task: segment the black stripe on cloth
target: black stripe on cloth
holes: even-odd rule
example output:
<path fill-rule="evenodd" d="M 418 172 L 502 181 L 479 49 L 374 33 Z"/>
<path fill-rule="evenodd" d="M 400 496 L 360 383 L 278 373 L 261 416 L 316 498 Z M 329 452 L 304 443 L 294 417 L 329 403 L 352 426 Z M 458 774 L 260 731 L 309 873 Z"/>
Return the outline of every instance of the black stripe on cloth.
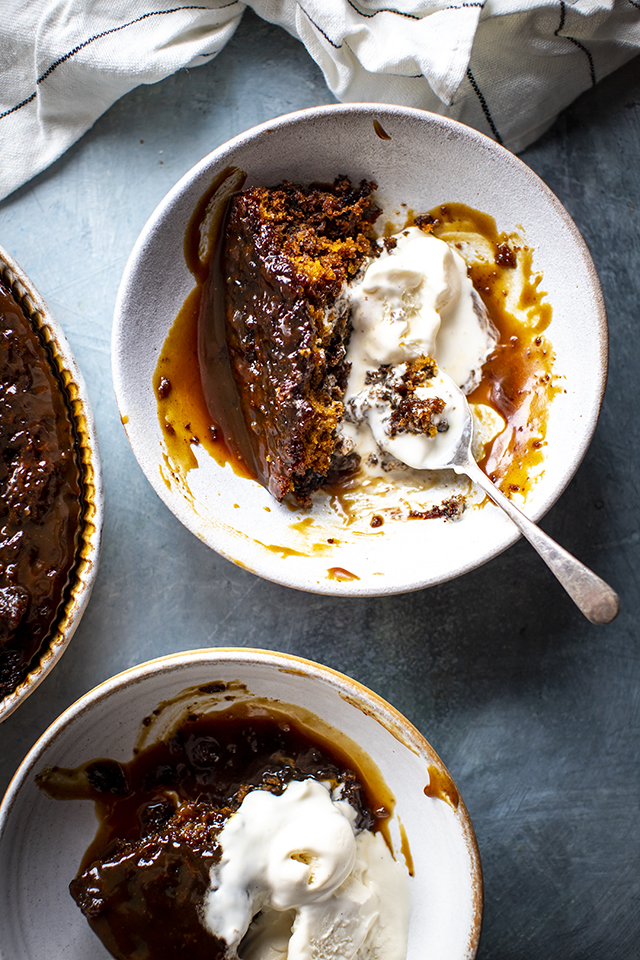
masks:
<path fill-rule="evenodd" d="M 327 41 L 330 45 L 336 49 L 341 49 L 343 45 L 350 49 L 346 41 L 339 44 L 333 41 L 317 23 L 312 18 L 304 8 L 298 1 L 297 5 L 312 25 Z M 397 76 L 403 79 L 423 79 L 423 74 L 410 75 L 398 74 L 392 74 L 386 73 L 385 76 Z"/>
<path fill-rule="evenodd" d="M 301 3 L 297 1 L 297 5 L 305 16 L 316 30 L 321 34 L 334 49 L 341 49 L 343 43 L 337 43 L 331 39 L 328 35 L 311 16 Z M 484 0 L 478 0 L 478 2 L 466 2 L 461 4 L 448 6 L 437 12 L 443 12 L 446 10 L 453 10 L 462 9 L 468 7 L 484 7 Z M 395 13 L 398 11 L 388 10 L 379 10 L 370 14 L 366 14 L 356 8 L 352 2 L 348 0 L 350 6 L 358 13 L 367 18 L 374 17 L 379 13 L 386 12 Z M 396 74 L 384 74 L 388 76 L 398 76 L 407 79 L 415 79 L 423 77 L 423 74 L 412 75 Z M 403 14 L 402 15 L 414 20 L 420 20 L 421 18 L 413 15 Z"/>
<path fill-rule="evenodd" d="M 466 74 L 469 81 L 480 103 L 483 112 L 493 134 L 495 139 L 499 144 L 503 144 L 503 140 L 493 120 L 486 100 L 479 88 L 477 83 L 471 71 L 470 67 L 468 67 Z"/>
<path fill-rule="evenodd" d="M 7 116 L 15 112 L 25 106 L 29 104 L 37 95 L 37 91 L 34 91 L 30 96 L 26 98 L 18 104 L 11 108 L 0 114 L 0 120 Z"/>
<path fill-rule="evenodd" d="M 426 19 L 417 15 L 403 12 L 388 8 L 381 8 L 372 12 L 365 12 L 359 9 L 352 0 L 347 0 L 351 8 L 362 17 L 367 19 L 375 17 L 380 13 L 390 13 L 405 18 L 416 21 Z M 459 4 L 452 4 L 436 11 L 432 11 L 432 13 L 438 13 L 448 10 L 478 7 L 480 8 L 484 7 L 484 0 L 473 0 L 473 2 L 463 2 Z"/>
<path fill-rule="evenodd" d="M 334 49 L 341 49 L 343 43 L 335 43 L 326 33 L 313 19 L 310 15 L 304 8 L 301 3 L 298 2 L 298 6 L 303 13 L 314 27 L 327 41 Z"/>
<path fill-rule="evenodd" d="M 554 35 L 560 39 L 566 39 L 572 43 L 585 54 L 588 60 L 592 86 L 596 86 L 596 78 L 594 61 L 591 52 L 581 42 L 574 38 L 569 36 L 560 36 L 560 31 L 564 29 L 566 14 L 566 7 L 565 0 L 559 0 L 561 9 L 560 14 L 560 22 L 558 28 L 554 31 Z"/>
<path fill-rule="evenodd" d="M 372 18 L 383 12 L 392 13 L 405 18 L 413 20 L 419 20 L 420 18 L 418 15 L 406 13 L 390 9 L 379 9 L 369 13 L 365 13 L 355 6 L 352 0 L 348 0 L 349 6 L 357 13 L 363 17 L 368 18 Z"/>
<path fill-rule="evenodd" d="M 166 15 L 187 10 L 203 10 L 207 11 L 223 9 L 235 5 L 240 0 L 230 0 L 232 1 L 215 8 L 198 5 L 190 5 L 146 13 L 133 20 L 102 32 L 91 37 L 81 43 L 54 62 L 36 81 L 36 86 L 40 85 L 47 78 L 60 66 L 93 42 L 120 31 L 147 19 L 153 17 Z M 34 100 L 37 95 L 37 88 L 31 95 L 13 107 L 0 114 L 0 120 L 22 108 Z"/>

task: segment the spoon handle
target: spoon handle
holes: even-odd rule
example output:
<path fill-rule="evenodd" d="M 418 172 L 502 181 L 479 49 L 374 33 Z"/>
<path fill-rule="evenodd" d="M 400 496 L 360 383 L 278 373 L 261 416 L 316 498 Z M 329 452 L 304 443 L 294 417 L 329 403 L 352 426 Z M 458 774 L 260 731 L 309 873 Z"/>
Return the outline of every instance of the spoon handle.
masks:
<path fill-rule="evenodd" d="M 611 622 L 618 614 L 620 606 L 619 597 L 609 585 L 547 535 L 504 495 L 486 476 L 472 460 L 465 463 L 461 471 L 484 490 L 495 503 L 503 509 L 542 558 L 581 611 L 593 624 L 603 624 Z"/>

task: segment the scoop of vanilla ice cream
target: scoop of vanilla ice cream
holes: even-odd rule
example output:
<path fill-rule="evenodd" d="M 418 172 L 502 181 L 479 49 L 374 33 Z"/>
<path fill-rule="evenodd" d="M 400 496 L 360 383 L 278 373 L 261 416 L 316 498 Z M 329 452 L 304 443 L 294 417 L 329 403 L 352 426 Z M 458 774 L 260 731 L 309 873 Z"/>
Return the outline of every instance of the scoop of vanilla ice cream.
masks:
<path fill-rule="evenodd" d="M 355 810 L 345 801 L 333 800 L 327 787 L 312 779 L 291 782 L 279 797 L 261 789 L 250 792 L 219 834 L 223 857 L 211 870 L 211 888 L 204 902 L 203 919 L 209 931 L 227 941 L 232 956 L 236 949 L 242 960 L 381 960 L 405 960 L 408 921 L 408 888 L 406 875 L 391 856 L 382 838 L 367 831 L 354 834 Z M 386 945 L 390 938 L 393 943 L 388 953 Z"/>
<path fill-rule="evenodd" d="M 300 910 L 294 922 L 287 960 L 390 960 L 405 960 L 406 955 L 409 912 L 408 886 L 406 873 L 392 858 L 382 836 L 365 831 L 357 836 L 357 856 L 352 872 L 343 885 L 326 900 L 312 904 Z"/>
<path fill-rule="evenodd" d="M 441 311 L 460 297 L 461 278 L 456 256 L 448 245 L 413 226 L 395 238 L 396 246 L 391 252 L 385 250 L 368 267 L 361 282 L 352 288 L 352 310 L 353 337 L 362 337 L 362 357 L 369 366 L 397 363 L 426 354 L 432 356 L 441 320 Z"/>
<path fill-rule="evenodd" d="M 467 392 L 479 381 L 480 369 L 496 340 L 485 310 L 467 274 L 467 267 L 462 257 L 445 242 L 415 227 L 410 227 L 393 237 L 397 245 L 389 251 L 384 248 L 379 257 L 369 265 L 360 281 L 351 287 L 352 319 L 353 330 L 350 340 L 347 359 L 352 364 L 347 394 L 357 393 L 363 387 L 366 371 L 384 364 L 396 364 L 425 355 L 435 358 L 458 386 Z"/>
<path fill-rule="evenodd" d="M 346 420 L 342 426 L 342 433 L 350 448 L 360 453 L 363 460 L 371 453 L 370 440 L 362 428 L 367 426 L 378 446 L 406 465 L 416 469 L 428 469 L 447 462 L 461 435 L 465 417 L 459 391 L 470 392 L 480 380 L 482 366 L 495 344 L 497 337 L 485 309 L 468 276 L 466 264 L 460 255 L 443 241 L 415 227 L 409 227 L 393 238 L 395 245 L 370 264 L 351 292 L 353 330 L 347 352 L 350 371 L 345 396 Z M 373 373 L 383 365 L 401 373 L 403 363 L 428 355 L 437 361 L 439 376 L 415 391 L 417 399 L 439 397 L 447 403 L 440 419 L 446 422 L 435 436 L 406 431 L 390 436 L 389 427 L 392 409 Z"/>
<path fill-rule="evenodd" d="M 221 861 L 212 868 L 212 889 L 205 900 L 204 915 L 206 926 L 232 946 L 236 946 L 245 934 L 254 915 L 266 904 L 280 911 L 300 906 L 331 894 L 347 877 L 355 863 L 356 849 L 354 828 L 355 810 L 345 801 L 333 802 L 326 787 L 314 780 L 292 781 L 280 796 L 265 790 L 251 791 L 220 833 Z"/>

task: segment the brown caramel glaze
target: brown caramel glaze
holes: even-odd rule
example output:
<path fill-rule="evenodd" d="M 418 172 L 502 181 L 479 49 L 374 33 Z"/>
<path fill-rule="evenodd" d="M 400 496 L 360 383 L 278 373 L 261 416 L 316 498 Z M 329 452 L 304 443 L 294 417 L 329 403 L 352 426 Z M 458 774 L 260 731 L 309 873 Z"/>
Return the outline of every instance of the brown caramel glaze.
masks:
<path fill-rule="evenodd" d="M 424 792 L 426 796 L 442 800 L 447 803 L 455 810 L 457 810 L 460 802 L 460 795 L 453 781 L 447 772 L 441 770 L 434 765 L 428 765 L 429 782 L 424 788 Z"/>
<path fill-rule="evenodd" d="M 246 173 L 234 167 L 227 167 L 214 180 L 198 202 L 185 233 L 184 246 L 185 261 L 196 282 L 174 322 L 164 343 L 154 374 L 153 382 L 170 468 L 175 480 L 198 465 L 192 448 L 200 443 L 221 466 L 228 462 L 239 476 L 255 478 L 256 471 L 229 364 L 223 322 L 198 329 L 201 308 L 214 317 L 224 318 L 223 311 L 212 304 L 220 294 L 219 272 L 220 240 L 230 196 L 243 185 Z M 208 372 L 201 378 L 199 353 Z M 210 412 L 209 403 L 215 411 L 215 418 Z"/>
<path fill-rule="evenodd" d="M 99 823 L 97 835 L 87 850 L 69 890 L 110 954 L 120 960 L 170 960 L 185 956 L 198 960 L 223 960 L 225 945 L 207 932 L 198 916 L 209 882 L 210 867 L 221 855 L 216 835 L 250 789 L 259 787 L 280 794 L 288 782 L 311 777 L 343 786 L 342 796 L 357 810 L 356 827 L 369 830 L 385 824 L 389 813 L 358 775 L 348 757 L 324 740 L 314 741 L 308 729 L 294 719 L 242 701 L 211 715 L 189 714 L 166 742 L 156 742 L 140 750 L 129 763 L 97 758 L 74 769 L 48 768 L 36 777 L 36 784 L 56 799 L 94 800 Z"/>
<path fill-rule="evenodd" d="M 554 350 L 544 333 L 551 320 L 551 307 L 544 299 L 546 294 L 540 290 L 541 275 L 533 273 L 533 252 L 517 234 L 498 233 L 493 217 L 461 204 L 450 203 L 431 210 L 433 234 L 457 247 L 471 231 L 483 237 L 494 256 L 483 263 L 471 263 L 468 272 L 475 288 L 482 298 L 499 336 L 497 345 L 483 367 L 481 383 L 468 398 L 470 402 L 488 404 L 506 420 L 506 429 L 489 445 L 480 467 L 508 495 L 529 492 L 531 471 L 542 463 L 550 404 L 559 391 L 553 371 Z M 525 323 L 509 309 L 508 285 L 516 267 L 521 271 L 520 293 L 516 308 L 526 314 Z"/>
<path fill-rule="evenodd" d="M 337 566 L 328 569 L 327 574 L 327 579 L 334 580 L 341 582 L 360 580 L 360 577 L 344 568 Z"/>
<path fill-rule="evenodd" d="M 226 449 L 227 458 L 237 472 L 255 479 L 260 478 L 261 470 L 242 410 L 233 374 L 227 339 L 225 319 L 225 286 L 222 260 L 224 251 L 222 239 L 226 231 L 230 207 L 234 192 L 244 183 L 245 175 L 230 167 L 224 179 L 225 170 L 213 187 L 208 209 L 216 209 L 208 229 L 209 250 L 207 259 L 200 261 L 199 268 L 192 269 L 189 253 L 189 243 L 198 230 L 202 233 L 206 218 L 201 223 L 198 207 L 195 211 L 185 237 L 185 254 L 188 265 L 201 285 L 201 292 L 197 324 L 197 359 L 202 393 L 207 411 L 214 424 L 216 437 Z"/>
<path fill-rule="evenodd" d="M 405 861 L 409 875 L 411 877 L 415 876 L 415 868 L 406 831 L 403 824 L 399 821 L 399 828 L 401 840 L 401 851 Z"/>
<path fill-rule="evenodd" d="M 260 543 L 264 548 L 270 552 L 278 555 L 283 559 L 293 556 L 308 556 L 308 554 L 282 545 L 274 544 L 265 544 L 260 541 L 255 541 L 256 543 Z"/>
<path fill-rule="evenodd" d="M 55 621 L 75 561 L 81 508 L 81 492 L 71 419 L 48 352 L 33 326 L 7 288 L 0 281 L 0 699 L 12 692 L 28 671 L 30 663 L 43 646 Z"/>
<path fill-rule="evenodd" d="M 235 166 L 227 166 L 215 177 L 200 199 L 191 217 L 185 233 L 183 251 L 187 266 L 199 285 L 203 285 L 208 276 L 223 230 L 229 202 L 234 193 L 242 187 L 246 179 L 246 173 Z"/>
<path fill-rule="evenodd" d="M 387 141 L 392 139 L 391 135 L 388 134 L 377 119 L 373 119 L 373 124 L 374 130 L 379 139 L 385 140 Z"/>
<path fill-rule="evenodd" d="M 193 447 L 201 444 L 220 465 L 230 463 L 238 476 L 251 477 L 255 476 L 243 459 L 233 454 L 231 441 L 227 443 L 225 437 L 231 435 L 211 420 L 204 395 L 198 361 L 198 319 L 203 287 L 197 286 L 188 296 L 170 330 L 165 341 L 154 373 L 153 384 L 157 399 L 158 412 L 171 471 L 185 473 L 198 466 Z"/>

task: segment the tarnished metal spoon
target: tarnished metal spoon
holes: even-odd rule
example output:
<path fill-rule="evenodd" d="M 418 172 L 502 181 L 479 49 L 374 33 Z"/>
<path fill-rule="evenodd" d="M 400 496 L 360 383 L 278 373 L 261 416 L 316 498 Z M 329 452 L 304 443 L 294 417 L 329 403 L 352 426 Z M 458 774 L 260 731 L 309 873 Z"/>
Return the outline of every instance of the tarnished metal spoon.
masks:
<path fill-rule="evenodd" d="M 594 624 L 610 623 L 619 613 L 620 602 L 617 593 L 604 581 L 546 534 L 503 494 L 479 468 L 471 452 L 473 436 L 473 418 L 465 396 L 445 373 L 440 370 L 439 375 L 446 385 L 455 409 L 455 418 L 445 436 L 448 442 L 433 445 L 426 463 L 423 457 L 412 461 L 411 449 L 406 442 L 400 455 L 394 444 L 387 445 L 384 436 L 377 430 L 375 434 L 378 444 L 413 468 L 451 469 L 456 473 L 465 475 L 485 491 L 495 504 L 501 507 L 545 562 L 584 615 Z"/>

